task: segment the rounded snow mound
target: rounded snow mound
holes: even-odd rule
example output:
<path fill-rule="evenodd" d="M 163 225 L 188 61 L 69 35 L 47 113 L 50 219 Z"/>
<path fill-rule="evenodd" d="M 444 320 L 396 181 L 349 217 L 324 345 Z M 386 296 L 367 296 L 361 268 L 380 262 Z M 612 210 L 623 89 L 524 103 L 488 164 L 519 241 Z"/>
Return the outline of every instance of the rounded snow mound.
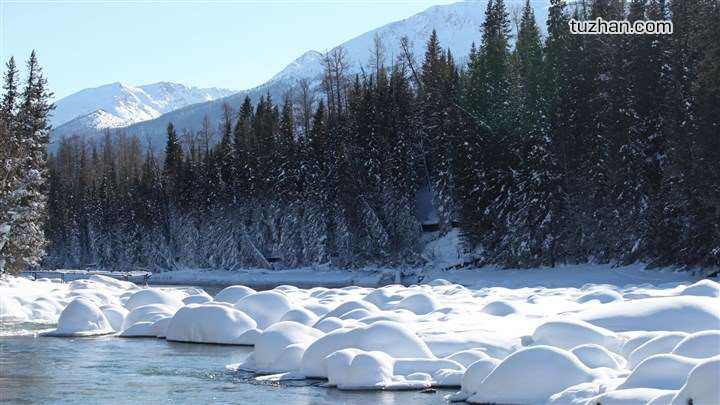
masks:
<path fill-rule="evenodd" d="M 374 389 L 386 386 L 393 382 L 393 360 L 388 354 L 377 351 L 356 353 L 351 359 L 348 367 L 344 370 L 339 367 L 334 367 L 330 369 L 339 371 L 332 379 L 339 389 L 346 390 L 351 390 Z"/>
<path fill-rule="evenodd" d="M 115 331 L 121 331 L 125 318 L 129 312 L 123 307 L 116 305 L 106 305 L 101 307 L 101 309 Z"/>
<path fill-rule="evenodd" d="M 90 336 L 108 334 L 115 332 L 113 328 L 101 309 L 93 301 L 83 298 L 76 298 L 67 305 L 60 315 L 56 329 L 45 334 L 48 336 Z"/>
<path fill-rule="evenodd" d="M 681 295 L 692 296 L 715 297 L 720 297 L 720 283 L 708 279 L 704 279 L 687 287 L 680 293 Z"/>
<path fill-rule="evenodd" d="M 485 379 L 502 361 L 489 357 L 481 359 L 471 364 L 464 373 L 461 384 L 461 392 L 465 393 L 468 396 L 480 391 L 482 383 Z"/>
<path fill-rule="evenodd" d="M 447 359 L 457 362 L 467 368 L 469 366 L 477 361 L 487 359 L 491 357 L 488 354 L 481 350 L 477 349 L 468 349 L 453 354 L 447 357 Z"/>
<path fill-rule="evenodd" d="M 489 303 L 484 306 L 481 311 L 490 315 L 498 316 L 502 317 L 517 313 L 518 309 L 511 303 L 502 300 L 498 300 Z"/>
<path fill-rule="evenodd" d="M 577 356 L 580 361 L 590 368 L 607 367 L 607 368 L 618 369 L 621 367 L 620 363 L 616 357 L 604 347 L 596 344 L 586 344 L 575 347 L 570 351 Z"/>
<path fill-rule="evenodd" d="M 419 292 L 407 296 L 398 302 L 395 306 L 396 309 L 405 309 L 417 315 L 424 315 L 434 311 L 437 309 L 438 305 L 435 299 L 429 294 L 423 292 Z"/>
<path fill-rule="evenodd" d="M 472 387 L 474 391 L 466 392 L 468 396 L 467 401 L 473 403 L 545 403 L 554 394 L 574 385 L 592 381 L 594 377 L 590 370 L 573 354 L 564 350 L 548 346 L 536 346 L 517 351 L 506 358 L 481 381 L 463 381 L 464 386 Z M 522 382 L 522 387 L 518 386 L 518 382 Z"/>
<path fill-rule="evenodd" d="M 153 325 L 156 323 L 154 322 L 141 321 L 134 324 L 130 327 L 124 330 L 119 336 L 127 338 L 134 337 L 156 337 L 155 330 L 154 332 Z M 168 319 L 167 317 L 162 319 Z"/>
<path fill-rule="evenodd" d="M 633 369 L 644 360 L 649 357 L 658 354 L 670 353 L 678 343 L 682 341 L 688 335 L 681 332 L 667 332 L 650 339 L 631 352 L 628 357 L 628 368 Z"/>
<path fill-rule="evenodd" d="M 314 324 L 313 327 L 325 333 L 328 333 L 337 329 L 340 329 L 348 326 L 349 321 L 347 322 L 335 317 L 329 317 L 331 318 L 326 318 L 319 321 Z"/>
<path fill-rule="evenodd" d="M 652 388 L 670 390 L 679 389 L 684 383 L 688 374 L 699 362 L 699 360 L 668 354 L 659 354 L 647 358 L 636 367 L 630 375 L 617 389 L 638 388 Z"/>
<path fill-rule="evenodd" d="M 15 299 L 11 297 L 0 296 L 0 320 L 5 321 L 23 321 L 27 319 L 27 315 L 23 309 L 22 305 Z"/>
<path fill-rule="evenodd" d="M 435 358 L 426 344 L 411 330 L 401 324 L 388 321 L 380 321 L 370 325 L 357 327 L 353 329 L 338 329 L 320 338 L 310 345 L 303 356 L 301 364 L 301 373 L 308 377 L 327 378 L 324 363 L 324 358 L 336 351 L 348 348 L 355 348 L 367 351 L 381 351 L 395 358 Z"/>
<path fill-rule="evenodd" d="M 616 291 L 608 289 L 599 290 L 587 293 L 577 298 L 576 301 L 578 303 L 586 303 L 592 301 L 597 301 L 604 304 L 616 301 L 622 301 L 623 299 L 622 295 Z"/>
<path fill-rule="evenodd" d="M 281 319 L 283 315 L 293 308 L 291 303 L 287 296 L 279 292 L 273 291 L 264 291 L 245 296 L 235 304 L 235 308 L 243 312 L 256 321 L 258 329 L 264 329 L 277 322 Z"/>
<path fill-rule="evenodd" d="M 718 389 L 718 381 L 720 381 L 720 356 L 717 356 L 703 361 L 691 370 L 684 385 L 672 400 L 672 405 L 686 405 L 692 403 L 694 405 L 713 405 L 720 404 L 720 389 Z"/>
<path fill-rule="evenodd" d="M 590 308 L 577 314 L 578 318 L 597 326 L 618 332 L 638 330 L 651 331 L 680 331 L 690 333 L 708 329 L 708 325 L 720 325 L 720 313 L 717 309 L 717 299 L 708 297 L 690 296 L 672 296 L 670 297 L 658 297 L 616 302 Z"/>
<path fill-rule="evenodd" d="M 693 358 L 708 358 L 720 355 L 720 331 L 716 330 L 709 330 L 707 331 L 699 332 L 690 335 L 686 337 L 673 348 L 672 353 L 681 356 Z"/>
<path fill-rule="evenodd" d="M 251 343 L 243 339 L 243 334 L 256 328 L 256 322 L 246 314 L 236 309 L 222 305 L 202 304 L 193 304 L 181 308 L 172 318 L 167 327 L 166 339 L 170 341 L 246 345 Z"/>
<path fill-rule="evenodd" d="M 651 332 L 642 332 L 626 341 L 623 345 L 620 352 L 621 355 L 626 358 L 637 348 L 646 342 L 655 337 L 662 335 L 664 333 L 657 331 L 653 331 Z"/>
<path fill-rule="evenodd" d="M 609 330 L 578 320 L 557 320 L 546 322 L 537 327 L 532 336 L 534 344 L 553 346 L 568 350 L 581 345 L 588 344 L 596 344 L 607 348 L 613 351 L 617 351 L 623 342 L 616 334 Z"/>
<path fill-rule="evenodd" d="M 161 304 L 150 304 L 148 305 L 140 306 L 129 312 L 124 319 L 122 330 L 127 329 L 139 322 L 154 322 L 160 319 L 173 316 L 176 312 L 176 308 Z"/>
<path fill-rule="evenodd" d="M 359 309 L 363 309 L 369 312 L 379 312 L 379 308 L 375 305 L 367 301 L 354 300 L 352 301 L 347 301 L 339 305 L 326 314 L 324 315 L 322 319 L 326 319 L 332 317 L 340 318 L 344 315 L 352 311 Z"/>
<path fill-rule="evenodd" d="M 234 285 L 225 288 L 216 294 L 214 298 L 215 301 L 232 303 L 233 304 L 246 297 L 252 294 L 256 294 L 255 290 L 249 287 L 241 285 Z"/>
<path fill-rule="evenodd" d="M 279 322 L 290 321 L 299 323 L 305 325 L 311 326 L 315 324 L 318 320 L 318 316 L 313 312 L 307 309 L 303 308 L 296 308 L 288 311 L 281 317 Z"/>
<path fill-rule="evenodd" d="M 628 405 L 641 404 L 650 405 L 651 400 L 653 404 L 660 397 L 666 396 L 669 393 L 674 395 L 674 391 L 648 388 L 633 388 L 629 389 L 622 389 L 610 391 L 591 398 L 584 405 Z"/>
<path fill-rule="evenodd" d="M 125 306 L 130 312 L 139 307 L 154 304 L 162 304 L 176 309 L 182 307 L 184 304 L 181 298 L 176 294 L 170 293 L 159 289 L 149 288 L 136 292 L 131 295 L 125 305 Z"/>
<path fill-rule="evenodd" d="M 185 305 L 192 304 L 202 304 L 210 302 L 214 301 L 213 300 L 213 298 L 206 294 L 194 294 L 196 295 L 191 295 L 186 297 L 182 300 Z"/>
<path fill-rule="evenodd" d="M 255 369 L 259 372 L 269 372 L 273 373 L 289 371 L 298 368 L 305 348 L 320 337 L 324 335 L 321 331 L 296 322 L 284 321 L 275 324 L 264 330 L 256 340 L 254 353 Z M 282 355 L 291 344 L 295 347 L 290 348 L 292 355 Z M 284 361 L 278 361 L 279 358 Z"/>

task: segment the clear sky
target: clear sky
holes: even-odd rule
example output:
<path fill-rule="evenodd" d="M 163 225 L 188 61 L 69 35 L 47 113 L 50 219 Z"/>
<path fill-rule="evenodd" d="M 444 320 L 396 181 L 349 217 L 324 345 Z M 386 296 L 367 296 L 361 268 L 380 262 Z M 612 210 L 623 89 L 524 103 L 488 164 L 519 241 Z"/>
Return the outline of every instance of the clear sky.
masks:
<path fill-rule="evenodd" d="M 171 81 L 201 87 L 223 87 L 240 90 L 261 84 L 307 50 L 325 51 L 336 45 L 381 25 L 410 16 L 435 4 L 453 3 L 457 0 L 271 0 L 260 1 L 228 0 L 147 0 L 0 0 L 0 56 L 4 63 L 12 54 L 18 63 L 24 63 L 31 50 L 35 49 L 57 99 L 82 89 L 118 81 L 132 85 L 139 85 L 162 81 Z"/>

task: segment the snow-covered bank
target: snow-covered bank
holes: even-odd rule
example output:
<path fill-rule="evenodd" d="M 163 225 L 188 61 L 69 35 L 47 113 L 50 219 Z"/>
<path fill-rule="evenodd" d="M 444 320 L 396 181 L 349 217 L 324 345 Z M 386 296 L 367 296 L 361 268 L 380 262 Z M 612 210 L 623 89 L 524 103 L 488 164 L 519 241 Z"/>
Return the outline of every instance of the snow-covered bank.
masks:
<path fill-rule="evenodd" d="M 393 280 L 395 271 L 388 269 L 372 269 L 356 271 L 344 270 L 325 270 L 307 267 L 298 269 L 280 270 L 250 269 L 233 271 L 211 270 L 199 270 L 191 269 L 171 271 L 154 274 L 150 280 L 150 284 L 161 285 L 223 286 L 232 285 L 245 285 L 257 289 L 270 289 L 282 285 L 291 285 L 304 288 L 309 288 L 320 286 L 333 288 L 353 285 L 367 287 L 375 287 Z"/>
<path fill-rule="evenodd" d="M 419 389 L 429 387 L 458 387 L 451 400 L 503 403 L 601 404 L 622 403 L 686 404 L 690 398 L 695 405 L 720 403 L 720 388 L 711 382 L 720 380 L 720 284 L 711 280 L 697 280 L 685 273 L 643 271 L 639 266 L 616 269 L 600 266 L 568 266 L 560 268 L 507 272 L 489 269 L 443 272 L 444 279 L 426 279 L 427 283 L 413 286 L 391 285 L 383 287 L 303 288 L 286 285 L 262 293 L 243 286 L 228 287 L 212 298 L 198 288 L 176 289 L 142 288 L 132 284 L 99 276 L 66 284 L 10 278 L 0 280 L 0 317 L 4 320 L 58 322 L 56 334 L 84 335 L 106 333 L 109 327 L 127 336 L 151 336 L 186 342 L 254 345 L 254 351 L 243 363 L 229 366 L 264 374 L 263 380 L 321 378 L 341 389 Z M 316 280 L 328 279 L 326 272 L 316 274 Z"/>

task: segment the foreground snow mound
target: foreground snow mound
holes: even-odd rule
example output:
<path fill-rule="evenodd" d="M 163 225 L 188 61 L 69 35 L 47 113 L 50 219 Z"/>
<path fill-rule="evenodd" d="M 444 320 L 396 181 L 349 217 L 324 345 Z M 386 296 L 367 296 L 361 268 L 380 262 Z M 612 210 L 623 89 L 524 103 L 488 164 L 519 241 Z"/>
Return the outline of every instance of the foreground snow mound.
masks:
<path fill-rule="evenodd" d="M 634 388 L 653 388 L 669 390 L 679 389 L 684 383 L 688 374 L 701 360 L 683 357 L 670 354 L 659 354 L 650 357 L 641 362 L 633 371 L 631 375 L 617 388 L 619 389 Z"/>
<path fill-rule="evenodd" d="M 297 308 L 291 310 L 287 312 L 281 317 L 280 322 L 286 321 L 290 321 L 299 323 L 305 325 L 311 326 L 315 324 L 318 320 L 318 316 L 313 312 L 307 309 L 303 308 Z"/>
<path fill-rule="evenodd" d="M 123 307 L 116 305 L 106 305 L 101 307 L 101 309 L 115 331 L 121 331 L 125 319 L 129 312 Z"/>
<path fill-rule="evenodd" d="M 154 304 L 160 304 L 175 308 L 181 308 L 184 304 L 181 297 L 177 294 L 154 288 L 147 288 L 139 291 L 131 295 L 125 305 L 126 308 L 130 311 L 142 306 Z"/>
<path fill-rule="evenodd" d="M 435 299 L 429 294 L 423 292 L 419 292 L 408 296 L 399 301 L 395 306 L 396 309 L 405 309 L 417 315 L 424 315 L 434 311 L 439 307 Z"/>
<path fill-rule="evenodd" d="M 172 341 L 202 343 L 229 344 L 245 345 L 253 343 L 243 339 L 243 335 L 257 327 L 256 322 L 246 314 L 236 309 L 221 305 L 207 304 L 191 304 L 180 309 L 171 319 L 166 329 L 166 339 Z"/>
<path fill-rule="evenodd" d="M 674 394 L 674 391 L 649 388 L 634 388 L 630 389 L 621 389 L 608 392 L 589 399 L 584 405 L 595 405 L 599 404 L 604 405 L 635 405 L 648 404 L 652 401 L 654 401 L 661 397 Z"/>
<path fill-rule="evenodd" d="M 0 296 L 0 321 L 23 321 L 28 318 L 28 314 L 23 310 L 23 306 L 15 299 L 11 297 Z"/>
<path fill-rule="evenodd" d="M 675 297 L 667 297 L 649 298 L 616 302 L 594 307 L 579 313 L 578 318 L 593 324 L 616 332 L 637 330 L 654 331 L 680 331 L 690 333 L 710 329 L 720 329 L 720 309 L 715 298 L 692 296 L 679 296 Z"/>
<path fill-rule="evenodd" d="M 255 289 L 241 285 L 233 285 L 225 288 L 216 294 L 214 298 L 215 302 L 227 302 L 233 304 L 244 298 L 249 295 L 256 293 Z"/>
<path fill-rule="evenodd" d="M 535 344 L 553 346 L 568 350 L 580 345 L 589 344 L 594 344 L 599 345 L 613 351 L 617 351 L 621 348 L 622 341 L 616 334 L 609 330 L 599 327 L 593 325 L 583 321 L 571 320 L 557 320 L 546 322 L 537 327 L 532 335 L 532 339 Z"/>
<path fill-rule="evenodd" d="M 176 313 L 176 308 L 162 304 L 151 304 L 138 307 L 127 314 L 123 322 L 123 330 L 130 328 L 136 323 L 141 322 L 151 322 L 151 323 L 164 318 L 171 317 Z"/>
<path fill-rule="evenodd" d="M 380 321 L 367 326 L 360 326 L 350 330 L 344 328 L 335 330 L 312 343 L 304 353 L 301 363 L 301 373 L 310 378 L 327 378 L 324 361 L 327 356 L 336 351 L 348 348 L 355 348 L 367 351 L 381 351 L 395 358 L 434 358 L 429 348 L 413 331 L 401 324 L 388 321 Z"/>
<path fill-rule="evenodd" d="M 463 399 L 472 394 L 480 391 L 482 383 L 485 379 L 502 361 L 489 357 L 477 361 L 471 364 L 467 369 L 463 376 L 461 386 L 461 393 L 466 393 L 467 395 Z"/>
<path fill-rule="evenodd" d="M 672 353 L 681 356 L 693 358 L 708 358 L 720 355 L 720 330 L 711 330 L 696 333 L 686 337 L 673 348 Z"/>
<path fill-rule="evenodd" d="M 720 366 L 720 356 L 717 356 L 704 361 L 691 370 L 689 374 L 686 382 L 677 394 L 672 401 L 672 405 L 686 405 L 691 403 L 694 405 L 715 405 L 720 404 Z"/>
<path fill-rule="evenodd" d="M 682 332 L 664 332 L 655 337 L 650 339 L 638 347 L 629 354 L 627 364 L 629 369 L 633 369 L 644 360 L 654 355 L 659 354 L 670 353 L 676 345 L 684 339 L 688 335 Z"/>
<path fill-rule="evenodd" d="M 594 344 L 586 344 L 573 348 L 571 352 L 577 356 L 584 364 L 590 368 L 606 367 L 613 369 L 619 369 L 621 366 L 621 359 L 616 355 L 612 353 L 602 346 Z"/>
<path fill-rule="evenodd" d="M 45 334 L 47 336 L 89 336 L 109 334 L 115 331 L 101 309 L 90 300 L 83 298 L 76 298 L 67 305 L 60 315 L 57 328 Z"/>
<path fill-rule="evenodd" d="M 393 379 L 393 359 L 385 353 L 376 351 L 358 353 L 353 357 L 347 370 L 343 370 L 339 375 L 334 375 L 333 380 L 339 389 L 348 390 L 353 390 L 374 389 L 384 387 L 392 383 Z"/>
<path fill-rule="evenodd" d="M 296 322 L 284 321 L 275 324 L 264 330 L 255 342 L 254 359 L 256 372 L 273 373 L 290 371 L 298 368 L 306 347 L 325 334 L 321 331 Z"/>
<path fill-rule="evenodd" d="M 283 315 L 293 308 L 291 303 L 287 296 L 281 293 L 273 291 L 264 291 L 248 295 L 240 300 L 235 304 L 235 308 L 243 312 L 256 321 L 257 327 L 262 330 L 279 321 Z"/>
<path fill-rule="evenodd" d="M 547 402 L 552 395 L 574 385 L 592 381 L 594 377 L 591 371 L 571 353 L 555 347 L 545 346 L 537 346 L 523 349 L 510 355 L 498 365 L 481 381 L 463 380 L 463 387 L 467 387 L 473 390 L 462 392 L 469 403 L 493 403 L 530 404 Z M 478 377 L 483 375 L 479 372 Z"/>

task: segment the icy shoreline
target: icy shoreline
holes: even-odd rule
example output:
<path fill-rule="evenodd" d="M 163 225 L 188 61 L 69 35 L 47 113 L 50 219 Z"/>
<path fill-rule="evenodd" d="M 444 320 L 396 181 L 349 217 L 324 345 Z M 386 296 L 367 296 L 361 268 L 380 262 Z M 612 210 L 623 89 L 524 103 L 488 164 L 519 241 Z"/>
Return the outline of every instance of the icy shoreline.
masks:
<path fill-rule="evenodd" d="M 501 270 L 490 268 L 441 272 L 425 271 L 420 284 L 408 286 L 394 284 L 378 288 L 353 285 L 341 288 L 281 286 L 261 293 L 245 285 L 234 285 L 211 296 L 200 288 L 146 288 L 100 275 L 67 283 L 9 277 L 0 277 L 0 319 L 5 323 L 40 322 L 58 325 L 48 336 L 84 336 L 112 334 L 122 337 L 164 338 L 170 341 L 254 346 L 254 352 L 241 363 L 227 367 L 256 372 L 263 380 L 326 379 L 326 385 L 345 390 L 398 390 L 450 387 L 460 390 L 448 399 L 484 403 L 610 404 L 620 400 L 628 403 L 685 404 L 690 397 L 695 405 L 720 403 L 720 394 L 714 382 L 720 375 L 720 284 L 711 280 L 699 280 L 687 273 L 642 270 L 641 266 L 620 267 L 588 265 L 532 270 Z M 301 270 L 273 272 L 273 281 L 307 283 L 375 282 L 392 271 L 340 272 Z M 267 272 L 223 272 L 223 276 L 188 270 L 162 282 L 174 285 L 184 280 L 195 285 L 212 280 L 233 284 L 239 281 L 267 281 Z"/>

